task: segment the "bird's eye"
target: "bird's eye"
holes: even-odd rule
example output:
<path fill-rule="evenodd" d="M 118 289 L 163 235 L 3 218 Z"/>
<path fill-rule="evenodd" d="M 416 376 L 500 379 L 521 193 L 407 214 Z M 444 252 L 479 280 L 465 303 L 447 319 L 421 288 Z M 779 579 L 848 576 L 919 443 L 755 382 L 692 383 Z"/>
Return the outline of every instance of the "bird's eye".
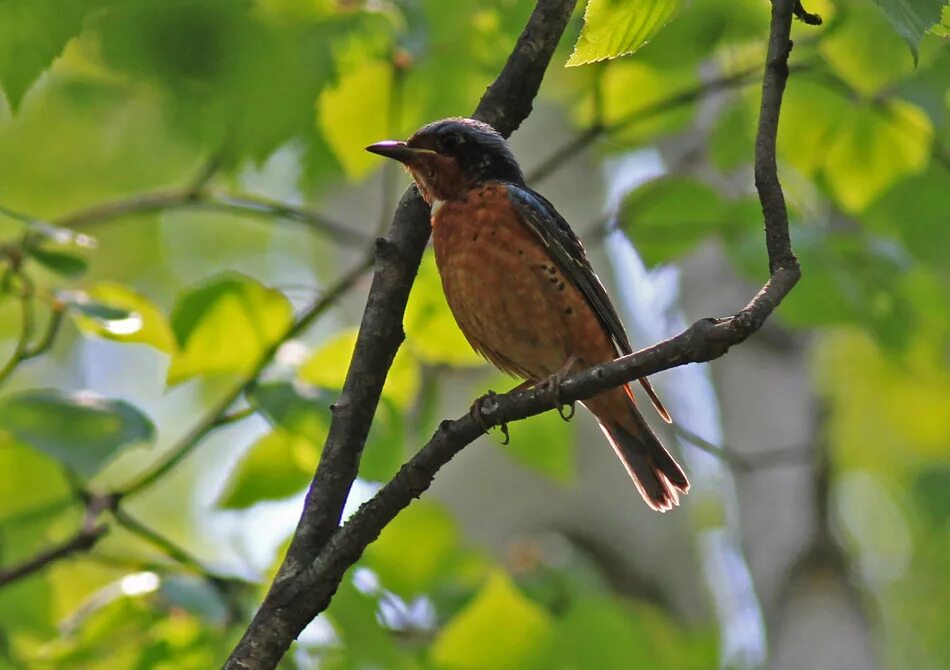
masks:
<path fill-rule="evenodd" d="M 441 138 L 440 144 L 443 151 L 445 152 L 449 152 L 453 151 L 459 147 L 460 143 L 460 139 L 456 135 L 450 134 Z"/>

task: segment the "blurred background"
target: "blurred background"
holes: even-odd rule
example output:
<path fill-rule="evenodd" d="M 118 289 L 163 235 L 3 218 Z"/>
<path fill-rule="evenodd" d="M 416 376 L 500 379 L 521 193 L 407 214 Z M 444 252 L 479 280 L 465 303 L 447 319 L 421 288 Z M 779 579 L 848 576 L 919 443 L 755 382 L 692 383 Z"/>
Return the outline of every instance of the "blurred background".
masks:
<path fill-rule="evenodd" d="M 349 360 L 370 279 L 368 255 L 409 178 L 362 148 L 379 139 L 403 138 L 428 120 L 469 113 L 503 64 L 534 3 L 527 0 L 247 0 L 29 0 L 0 6 L 0 668 L 206 668 L 219 666 L 247 624 L 294 527 Z M 712 364 L 674 369 L 653 380 L 676 421 L 672 430 L 648 417 L 685 463 L 693 488 L 679 508 L 663 516 L 648 510 L 587 413 L 566 424 L 553 412 L 513 425 L 507 447 L 494 432 L 469 447 L 440 472 L 433 488 L 398 517 L 346 578 L 329 610 L 309 627 L 284 662 L 287 668 L 944 668 L 950 666 L 950 521 L 950 66 L 946 17 L 911 48 L 876 4 L 854 0 L 811 0 L 824 26 L 793 25 L 794 50 L 779 135 L 779 167 L 804 278 L 762 331 Z M 583 21 L 578 7 L 529 118 L 511 141 L 531 184 L 552 201 L 577 230 L 638 347 L 671 336 L 698 318 L 731 314 L 744 305 L 769 275 L 751 169 L 769 6 L 764 0 L 694 0 L 636 54 L 593 65 L 564 68 Z M 464 414 L 475 396 L 514 386 L 470 351 L 445 305 L 431 253 L 426 253 L 405 318 L 406 340 L 390 373 L 348 509 L 368 498 L 428 439 L 440 420 Z M 29 561 L 58 546 L 64 556 L 31 571 Z M 296 314 L 314 320 L 302 333 L 290 329 Z"/>

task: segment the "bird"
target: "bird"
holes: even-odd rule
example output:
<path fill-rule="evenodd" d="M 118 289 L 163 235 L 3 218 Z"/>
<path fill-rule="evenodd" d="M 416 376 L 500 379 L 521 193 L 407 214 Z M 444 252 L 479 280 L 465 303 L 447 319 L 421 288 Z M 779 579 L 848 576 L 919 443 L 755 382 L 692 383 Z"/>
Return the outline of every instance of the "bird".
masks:
<path fill-rule="evenodd" d="M 633 353 L 625 329 L 579 238 L 552 204 L 529 186 L 506 140 L 492 126 L 474 119 L 455 117 L 428 123 L 406 141 L 388 140 L 369 145 L 367 151 L 403 163 L 429 206 L 434 254 L 446 300 L 462 333 L 475 350 L 502 371 L 525 381 L 521 386 L 546 384 L 555 389 L 562 376 Z M 679 495 L 688 493 L 689 481 L 681 468 L 643 418 L 628 383 L 582 402 L 593 415 L 646 503 L 656 511 L 668 511 L 679 504 Z M 646 378 L 638 380 L 662 418 L 669 423 L 671 418 Z"/>

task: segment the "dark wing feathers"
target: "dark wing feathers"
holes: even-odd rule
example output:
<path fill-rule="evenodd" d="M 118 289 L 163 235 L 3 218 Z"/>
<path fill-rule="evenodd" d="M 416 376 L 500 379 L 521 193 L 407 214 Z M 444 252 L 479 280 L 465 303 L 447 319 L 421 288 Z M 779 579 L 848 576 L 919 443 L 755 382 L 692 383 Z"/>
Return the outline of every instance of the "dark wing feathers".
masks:
<path fill-rule="evenodd" d="M 584 296 L 614 343 L 619 355 L 626 355 L 633 351 L 622 323 L 603 285 L 592 269 L 581 242 L 569 225 L 549 201 L 529 188 L 509 183 L 507 186 L 510 198 L 522 220 L 548 249 L 559 268 Z M 657 396 L 648 379 L 644 378 L 639 380 L 657 411 L 667 423 L 671 422 L 670 415 Z"/>
<path fill-rule="evenodd" d="M 529 188 L 508 184 L 510 198 L 523 221 L 547 248 L 560 269 L 582 293 L 614 342 L 620 355 L 631 353 L 632 349 L 621 321 L 609 298 L 605 289 L 591 267 L 582 244 L 568 224 L 549 201 Z"/>

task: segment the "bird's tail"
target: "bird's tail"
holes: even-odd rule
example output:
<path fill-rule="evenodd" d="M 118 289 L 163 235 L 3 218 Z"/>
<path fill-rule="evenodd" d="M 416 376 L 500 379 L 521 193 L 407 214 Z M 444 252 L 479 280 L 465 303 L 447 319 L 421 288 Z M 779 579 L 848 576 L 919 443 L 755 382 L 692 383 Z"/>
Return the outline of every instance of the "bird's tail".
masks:
<path fill-rule="evenodd" d="M 625 410 L 620 417 L 617 410 L 619 398 L 615 395 L 609 404 L 614 411 L 597 411 L 603 409 L 595 402 L 591 408 L 597 416 L 603 431 L 634 482 L 645 502 L 653 509 L 664 512 L 678 505 L 680 493 L 688 493 L 689 482 L 682 469 L 648 426 L 633 403 L 625 398 Z"/>

